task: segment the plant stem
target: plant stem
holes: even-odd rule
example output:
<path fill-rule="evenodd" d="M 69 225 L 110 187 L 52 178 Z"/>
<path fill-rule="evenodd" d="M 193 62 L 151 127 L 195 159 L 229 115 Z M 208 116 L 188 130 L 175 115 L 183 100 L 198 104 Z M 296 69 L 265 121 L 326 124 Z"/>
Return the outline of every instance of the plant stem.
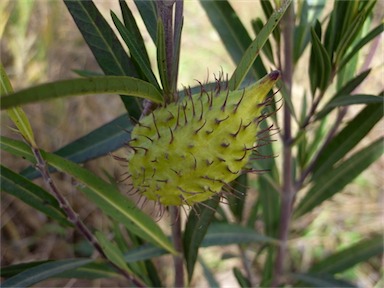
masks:
<path fill-rule="evenodd" d="M 287 243 L 289 228 L 292 212 L 292 201 L 294 197 L 293 183 L 292 158 L 292 147 L 291 114 L 288 106 L 286 104 L 284 107 L 283 126 L 283 171 L 283 182 L 281 204 L 279 234 L 279 239 L 282 243 L 278 248 L 274 269 L 272 283 L 272 287 L 278 286 L 281 282 L 284 271 L 284 265 L 286 261 L 287 249 Z M 291 4 L 286 13 L 282 19 L 282 26 L 284 41 L 284 64 L 282 76 L 284 84 L 286 88 L 287 97 L 291 97 L 292 91 L 293 61 L 293 39 L 294 17 L 294 6 Z"/>
<path fill-rule="evenodd" d="M 59 190 L 56 186 L 48 171 L 47 166 L 40 151 L 37 147 L 31 147 L 33 153 L 37 162 L 36 167 L 42 175 L 44 181 L 47 185 L 50 191 L 55 197 L 63 210 L 67 216 L 68 220 L 75 225 L 78 230 L 102 257 L 106 260 L 123 276 L 137 287 L 146 287 L 142 282 L 131 275 L 125 270 L 120 268 L 109 260 L 95 237 L 87 227 L 81 220 L 78 215 L 73 209 L 70 205 L 66 198 L 61 194 Z"/>
<path fill-rule="evenodd" d="M 173 220 L 172 227 L 172 238 L 175 249 L 178 253 L 178 255 L 173 256 L 174 261 L 175 283 L 174 287 L 184 287 L 184 283 L 183 252 L 182 236 L 181 225 L 180 208 L 176 206 L 170 206 L 170 215 L 172 222 Z"/>

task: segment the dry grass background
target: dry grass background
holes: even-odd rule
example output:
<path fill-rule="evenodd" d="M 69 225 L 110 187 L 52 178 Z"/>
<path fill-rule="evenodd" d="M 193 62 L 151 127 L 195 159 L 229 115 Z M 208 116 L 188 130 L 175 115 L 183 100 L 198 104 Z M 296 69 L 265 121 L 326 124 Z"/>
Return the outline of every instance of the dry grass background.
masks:
<path fill-rule="evenodd" d="M 0 56 L 15 90 L 49 81 L 76 77 L 72 69 L 100 70 L 82 38 L 62 1 L 51 1 L 9 0 L 0 2 Z M 297 251 L 297 260 L 303 270 L 315 259 L 321 258 L 328 253 L 350 245 L 363 237 L 383 229 L 382 214 L 384 201 L 382 192 L 384 160 L 382 159 L 373 165 L 352 183 L 346 187 L 345 192 L 327 202 L 292 228 L 308 227 L 306 236 L 291 240 L 291 248 Z M 70 258 L 88 252 L 76 231 L 61 228 L 41 214 L 11 196 L 1 194 L 1 256 L 2 266 L 29 261 Z M 44 150 L 53 151 L 120 115 L 124 110 L 118 97 L 104 97 L 100 95 L 56 100 L 45 103 L 25 106 L 39 144 Z M 185 1 L 185 17 L 180 68 L 180 85 L 195 85 L 194 79 L 203 80 L 210 74 L 221 70 L 230 73 L 235 67 L 197 1 Z M 59 173 L 55 178 L 61 189 L 86 223 L 101 230 L 109 227 L 109 221 L 73 187 L 72 179 Z M 347 273 L 362 287 L 374 287 L 380 276 L 380 259 L 373 263 L 363 264 Z M 230 266 L 237 264 L 220 261 L 220 249 L 206 249 L 204 255 L 209 265 L 215 268 L 224 287 L 233 287 L 233 282 L 229 280 Z M 124 286 L 119 280 L 77 281 L 73 280 L 52 280 L 41 283 L 37 287 L 97 287 Z M 124 168 L 109 156 L 83 164 L 103 177 L 106 172 L 118 179 Z M 374 74 L 367 88 L 374 93 L 383 89 L 383 46 L 381 42 L 378 55 L 373 63 Z M 231 2 L 249 29 L 249 19 L 262 12 L 255 2 L 245 1 Z M 17 171 L 25 167 L 29 163 L 1 152 L 1 163 Z M 110 23 L 109 10 L 119 11 L 118 1 L 95 1 Z M 1 112 L 1 135 L 19 138 L 8 127 L 10 123 L 5 114 Z M 166 257 L 156 260 L 171 268 L 162 271 L 164 280 L 171 286 L 172 276 L 170 259 Z M 383 134 L 383 125 L 378 125 L 369 137 L 370 141 Z M 155 59 L 155 51 L 149 36 L 145 34 L 151 58 Z M 169 225 L 165 216 L 161 221 L 165 230 Z M 206 285 L 198 279 L 197 287 Z M 294 75 L 298 80 L 304 76 Z M 14 18 L 15 13 L 20 13 L 18 18 Z M 301 87 L 294 87 L 299 92 Z"/>

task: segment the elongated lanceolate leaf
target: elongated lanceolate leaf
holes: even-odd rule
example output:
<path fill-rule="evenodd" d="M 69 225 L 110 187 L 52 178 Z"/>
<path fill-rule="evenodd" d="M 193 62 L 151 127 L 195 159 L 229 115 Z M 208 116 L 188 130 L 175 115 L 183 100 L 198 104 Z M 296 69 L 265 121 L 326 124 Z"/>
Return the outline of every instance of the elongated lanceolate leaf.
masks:
<path fill-rule="evenodd" d="M 363 139 L 379 120 L 383 118 L 383 110 L 384 108 L 383 103 L 381 105 L 375 104 L 368 105 L 335 136 L 324 149 L 319 156 L 319 159 L 314 168 L 312 179 L 316 179 L 331 169 L 334 164 L 345 156 L 349 152 Z"/>
<path fill-rule="evenodd" d="M 371 70 L 372 69 L 368 69 L 355 77 L 346 83 L 342 88 L 338 90 L 328 103 L 327 103 L 323 109 L 316 114 L 315 119 L 317 120 L 322 118 L 326 116 L 331 111 L 333 107 L 332 102 L 337 101 L 336 99 L 342 96 L 346 97 L 346 96 L 351 94 L 366 78 L 369 74 Z"/>
<path fill-rule="evenodd" d="M 24 287 L 28 287 L 47 279 L 55 276 L 60 273 L 73 269 L 80 267 L 93 261 L 92 259 L 70 259 L 66 260 L 61 260 L 45 263 L 24 271 L 18 274 L 13 277 L 8 279 L 1 284 L 1 287 L 17 287 L 19 288 Z"/>
<path fill-rule="evenodd" d="M 72 16 L 76 24 L 95 57 L 95 58 L 106 75 L 114 75 L 118 76 L 123 75 L 135 77 L 138 76 L 131 61 L 114 32 L 92 1 L 68 0 L 64 0 L 64 2 Z"/>
<path fill-rule="evenodd" d="M 121 147 L 130 140 L 130 132 L 133 128 L 132 122 L 128 119 L 128 115 L 125 114 L 98 128 L 78 139 L 54 152 L 54 153 L 71 161 L 77 163 L 82 163 L 107 154 L 116 150 Z M 20 173 L 29 179 L 33 179 L 40 176 L 39 172 L 32 167 L 28 167 Z"/>
<path fill-rule="evenodd" d="M 143 37 L 138 27 L 135 19 L 130 9 L 125 0 L 120 0 L 119 3 L 124 23 L 124 25 L 129 32 L 135 39 L 135 45 L 137 50 L 141 52 L 139 53 L 146 63 L 150 63 L 150 60 L 148 55 Z"/>
<path fill-rule="evenodd" d="M 169 95 L 170 90 L 169 83 L 167 65 L 166 52 L 165 35 L 164 26 L 161 19 L 159 17 L 157 27 L 157 39 L 156 43 L 157 53 L 157 62 L 159 74 L 161 82 L 165 95 Z M 166 99 L 167 103 L 168 99 Z"/>
<path fill-rule="evenodd" d="M 106 75 L 126 76 L 137 77 L 137 73 L 133 64 L 114 32 L 92 1 L 72 0 L 65 0 L 64 2 L 72 16 L 76 24 L 79 29 L 101 68 Z M 136 119 L 139 119 L 141 108 L 138 99 L 127 97 L 121 97 L 122 100 L 129 114 Z"/>
<path fill-rule="evenodd" d="M 138 70 L 142 73 L 146 80 L 147 80 L 160 91 L 160 88 L 151 67 L 147 54 L 143 51 L 139 41 L 136 37 L 134 33 L 126 28 L 116 15 L 115 13 L 111 12 L 112 17 L 113 21 L 121 36 L 127 45 L 131 54 L 131 56 L 137 63 Z"/>
<path fill-rule="evenodd" d="M 353 105 L 364 104 L 370 104 L 375 103 L 379 104 L 383 102 L 384 98 L 380 96 L 361 94 L 358 94 L 354 95 L 346 95 L 344 96 L 342 95 L 330 101 L 324 108 L 325 109 L 331 109 L 337 107 Z"/>
<path fill-rule="evenodd" d="M 242 287 L 251 287 L 251 283 L 250 282 L 236 266 L 234 269 L 233 267 L 233 273 L 241 288 Z"/>
<path fill-rule="evenodd" d="M 239 88 L 242 82 L 258 56 L 262 48 L 268 39 L 268 38 L 280 21 L 289 5 L 291 4 L 292 0 L 285 0 L 279 9 L 273 12 L 273 13 L 259 33 L 256 38 L 249 46 L 242 56 L 241 60 L 239 62 L 237 67 L 231 77 L 228 84 L 231 90 L 235 90 Z"/>
<path fill-rule="evenodd" d="M 335 253 L 329 256 L 312 266 L 310 270 L 311 273 L 324 274 L 326 273 L 331 274 L 339 273 L 346 270 L 351 268 L 355 265 L 362 262 L 366 261 L 373 256 L 382 255 L 384 251 L 383 240 L 384 240 L 383 235 L 377 235 L 371 238 L 363 240 L 341 251 Z"/>
<path fill-rule="evenodd" d="M 341 70 L 366 44 L 377 37 L 383 32 L 384 28 L 382 23 L 381 23 L 373 29 L 365 36 L 361 39 L 356 44 L 350 52 L 342 58 L 341 62 L 339 65 L 338 69 Z"/>
<path fill-rule="evenodd" d="M 220 199 L 221 198 L 216 195 L 208 200 L 204 202 L 204 204 L 195 205 L 188 218 L 185 228 L 184 237 L 183 236 L 184 253 L 186 261 L 189 281 L 192 279 L 193 272 L 195 263 L 197 259 L 198 251 L 200 245 L 203 240 L 209 226 L 212 220 Z"/>
<path fill-rule="evenodd" d="M 238 224 L 218 223 L 212 223 L 208 229 L 207 233 L 200 247 L 218 246 L 235 244 L 256 243 L 267 243 L 273 245 L 279 245 L 279 241 L 271 237 L 266 236 L 258 233 L 252 228 L 244 227 Z"/>
<path fill-rule="evenodd" d="M 77 268 L 66 271 L 57 275 L 57 277 L 64 278 L 89 279 L 93 279 L 106 278 L 116 277 L 121 275 L 108 263 L 104 262 L 93 262 Z"/>
<path fill-rule="evenodd" d="M 309 287 L 328 288 L 332 288 L 339 287 L 337 288 L 346 287 L 351 288 L 358 287 L 356 286 L 355 286 L 351 283 L 336 278 L 332 275 L 326 274 L 319 274 L 321 275 L 310 273 L 294 273 L 289 275 L 290 278 L 300 281 L 300 283 L 296 286 L 294 287 Z"/>
<path fill-rule="evenodd" d="M 123 254 L 119 249 L 119 248 L 112 243 L 102 232 L 98 231 L 96 231 L 95 235 L 103 250 L 106 256 L 110 261 L 123 270 L 127 271 L 131 273 L 130 269 L 129 268 L 124 260 Z"/>
<path fill-rule="evenodd" d="M 64 97 L 97 94 L 117 94 L 133 96 L 144 98 L 152 101 L 156 103 L 162 103 L 162 96 L 156 88 L 149 83 L 139 79 L 125 76 L 99 76 L 101 77 L 83 78 L 79 79 L 63 80 L 55 82 L 43 84 L 22 90 L 6 96 L 1 97 L 1 109 L 6 109 L 20 105 L 46 100 Z"/>
<path fill-rule="evenodd" d="M 334 167 L 328 170 L 318 178 L 314 184 L 309 190 L 306 195 L 299 204 L 294 214 L 297 218 L 310 211 L 314 208 L 318 206 L 324 201 L 330 198 L 335 194 L 340 191 L 356 177 L 380 157 L 384 151 L 384 137 L 381 137 L 369 146 L 357 152 L 348 159 Z"/>
<path fill-rule="evenodd" d="M 9 169 L 1 165 L 0 166 L 1 190 L 10 194 L 16 197 L 22 201 L 29 205 L 35 209 L 56 220 L 63 225 L 71 225 L 71 223 L 67 220 L 65 215 L 60 208 L 58 203 L 54 197 L 46 191 L 39 186 Z"/>
<path fill-rule="evenodd" d="M 351 46 L 351 45 L 360 34 L 361 31 L 364 26 L 364 23 L 369 16 L 377 1 L 365 1 L 359 2 L 353 1 L 348 8 L 350 8 L 349 11 L 343 11 L 347 18 L 347 21 L 344 21 L 344 25 L 339 45 L 335 52 L 336 58 L 334 62 L 338 64 L 344 56 Z"/>
<path fill-rule="evenodd" d="M 156 2 L 154 1 L 150 1 L 134 0 L 134 2 L 138 10 L 150 36 L 153 42 L 156 43 L 157 25 L 157 18 L 158 20 L 157 13 Z"/>
<path fill-rule="evenodd" d="M 311 30 L 312 41 L 312 45 L 309 70 L 310 80 L 312 95 L 314 95 L 316 89 L 323 91 L 327 88 L 329 82 L 331 70 L 331 61 L 329 56 L 325 48 L 321 42 L 320 38 L 321 36 L 316 33 L 314 27 Z"/>
<path fill-rule="evenodd" d="M 58 170 L 66 173 L 72 176 L 84 185 L 78 187 L 90 198 L 107 214 L 121 223 L 134 233 L 146 240 L 166 249 L 172 253 L 176 253 L 173 247 L 168 239 L 157 224 L 151 218 L 136 207 L 128 198 L 123 196 L 116 188 L 115 186 L 106 182 L 96 175 L 72 162 L 56 155 L 41 151 L 45 161 L 50 165 Z M 10 139 L 5 137 L 1 137 L 0 146 L 2 149 L 18 156 L 24 155 L 29 159 L 34 158 L 28 146 L 22 142 Z"/>
<path fill-rule="evenodd" d="M 30 123 L 24 111 L 19 107 L 13 107 L 7 110 L 8 115 L 13 122 L 17 128 L 18 132 L 24 137 L 24 139 L 34 147 L 36 147 L 34 136 Z M 7 94 L 13 93 L 13 89 L 6 72 L 2 64 L 0 62 L 0 96 L 2 97 Z"/>
<path fill-rule="evenodd" d="M 227 198 L 228 198 L 229 206 L 234 216 L 236 217 L 237 221 L 242 222 L 245 203 L 247 194 L 248 180 L 247 182 L 248 179 L 246 174 L 241 174 L 236 180 L 231 183 L 232 195 L 228 195 Z"/>

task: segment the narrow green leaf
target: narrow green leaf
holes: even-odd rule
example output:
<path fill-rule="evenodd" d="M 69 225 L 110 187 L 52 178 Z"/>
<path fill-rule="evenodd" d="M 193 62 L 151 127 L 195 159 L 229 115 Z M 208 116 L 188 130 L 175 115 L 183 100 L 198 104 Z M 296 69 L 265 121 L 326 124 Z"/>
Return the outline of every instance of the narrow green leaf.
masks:
<path fill-rule="evenodd" d="M 336 56 L 335 63 L 338 64 L 344 56 L 351 45 L 356 38 L 360 33 L 364 25 L 363 25 L 376 3 L 376 1 L 367 1 L 359 7 L 359 3 L 357 2 L 350 4 L 351 9 L 349 9 L 353 11 L 348 19 L 349 23 L 345 23 L 341 39 L 340 40 L 340 44 L 335 52 Z"/>
<path fill-rule="evenodd" d="M 320 36 L 316 33 L 314 28 L 311 29 L 312 42 L 312 46 L 310 64 L 309 70 L 311 80 L 311 84 L 312 94 L 314 94 L 315 89 L 318 88 L 323 92 L 327 87 L 329 82 L 331 70 L 332 69 L 331 64 L 330 58 L 326 50 L 320 40 Z"/>
<path fill-rule="evenodd" d="M 347 287 L 352 288 L 358 286 L 355 286 L 351 283 L 336 278 L 332 275 L 324 274 L 319 275 L 310 273 L 291 273 L 293 274 L 289 274 L 289 277 L 295 280 L 300 281 L 300 283 L 295 285 L 295 287 L 308 287 L 309 284 L 311 288 L 312 287 L 316 287 L 321 288 L 325 287 L 329 288 L 342 287 Z"/>
<path fill-rule="evenodd" d="M 353 41 L 361 30 L 363 26 L 365 19 L 364 20 L 364 15 L 359 15 L 355 21 L 348 28 L 342 38 L 339 46 L 335 53 L 336 56 L 334 61 L 337 67 L 342 58 L 346 53 L 347 49 L 351 46 Z"/>
<path fill-rule="evenodd" d="M 236 266 L 234 269 L 233 267 L 233 273 L 237 281 L 241 288 L 242 287 L 250 287 L 252 286 L 250 282 Z"/>
<path fill-rule="evenodd" d="M 124 258 L 126 262 L 131 263 L 152 259 L 166 254 L 169 252 L 161 248 L 148 243 L 145 244 L 140 246 L 132 249 L 125 253 L 124 254 Z"/>
<path fill-rule="evenodd" d="M 333 7 L 327 27 L 325 31 L 324 44 L 327 51 L 330 56 L 331 61 L 333 61 L 334 53 L 338 46 L 342 37 L 343 29 L 343 23 L 349 18 L 349 14 L 346 13 L 346 11 L 349 11 L 348 7 L 352 1 L 335 1 Z"/>
<path fill-rule="evenodd" d="M 109 260 L 117 266 L 122 269 L 131 273 L 131 272 L 126 263 L 124 259 L 123 253 L 119 250 L 119 248 L 112 243 L 102 232 L 98 231 L 96 231 L 95 235 L 103 250 L 103 251 Z"/>
<path fill-rule="evenodd" d="M 152 287 L 165 287 L 164 283 L 163 285 L 159 276 L 159 272 L 157 268 L 153 263 L 152 261 L 148 260 L 144 262 L 145 268 L 146 270 L 143 272 L 147 275 L 145 275 L 148 279 L 148 281 Z"/>
<path fill-rule="evenodd" d="M 100 67 L 106 75 L 126 76 L 137 77 L 137 73 L 133 64 L 114 32 L 92 1 L 70 0 L 65 0 L 64 2 L 66 6 L 87 43 Z M 138 99 L 127 97 L 121 97 L 122 100 L 127 110 L 131 116 L 137 119 L 139 118 L 141 108 Z"/>
<path fill-rule="evenodd" d="M 228 85 L 231 90 L 235 90 L 239 88 L 243 80 L 252 66 L 259 53 L 263 46 L 266 42 L 269 36 L 273 31 L 277 25 L 284 14 L 286 10 L 292 1 L 291 0 L 287 0 L 283 2 L 281 7 L 273 13 L 254 41 L 252 42 L 243 55 L 229 81 Z"/>
<path fill-rule="evenodd" d="M 158 18 L 157 13 L 156 2 L 154 1 L 150 1 L 134 0 L 134 2 L 139 12 L 149 34 L 154 44 L 155 43 L 157 42 L 156 38 L 157 32 L 157 20 Z"/>
<path fill-rule="evenodd" d="M 342 96 L 349 95 L 364 81 L 369 74 L 371 70 L 372 69 L 369 69 L 361 73 L 349 81 L 333 95 L 331 99 L 326 105 L 327 106 L 329 102 L 335 101 L 338 97 Z M 316 120 L 320 119 L 326 116 L 332 109 L 332 107 L 328 107 L 328 108 L 324 107 L 323 109 L 316 114 L 315 119 Z"/>
<path fill-rule="evenodd" d="M 257 233 L 254 229 L 242 226 L 238 224 L 218 223 L 212 223 L 209 227 L 206 235 L 202 243 L 201 242 L 201 247 L 217 246 L 221 246 L 235 244 L 258 243 L 267 243 L 273 245 L 279 245 L 279 241 L 271 237 L 265 236 Z"/>
<path fill-rule="evenodd" d="M 281 203 L 279 191 L 275 186 L 277 184 L 271 182 L 273 178 L 262 175 L 258 181 L 259 185 L 258 194 L 258 198 L 260 202 L 262 210 L 262 214 L 263 222 L 265 226 L 265 234 L 272 237 L 276 237 L 278 229 L 280 216 L 280 201 Z"/>
<path fill-rule="evenodd" d="M 40 151 L 47 163 L 55 168 L 72 176 L 86 186 L 79 186 L 80 189 L 99 206 L 99 208 L 116 220 L 126 225 L 129 230 L 146 240 L 151 242 L 173 253 L 176 253 L 171 243 L 157 224 L 147 215 L 140 210 L 126 197 L 119 192 L 114 185 L 106 182 L 96 175 L 72 162 L 56 155 Z M 24 155 L 29 159 L 33 157 L 28 146 L 22 142 L 10 139 L 5 137 L 1 137 L 0 147 L 5 150 L 18 156 Z"/>
<path fill-rule="evenodd" d="M 266 18 L 270 18 L 273 13 L 274 10 L 272 4 L 271 5 L 271 0 L 267 0 L 265 1 L 260 1 L 261 6 L 264 14 Z"/>
<path fill-rule="evenodd" d="M 243 216 L 243 212 L 245 204 L 245 200 L 247 195 L 248 179 L 246 174 L 242 174 L 234 181 L 233 182 L 230 187 L 231 187 L 232 193 L 226 197 L 228 198 L 229 206 L 233 214 L 236 218 L 238 222 L 242 222 Z"/>
<path fill-rule="evenodd" d="M 45 100 L 53 99 L 63 97 L 96 94 L 119 94 L 139 97 L 147 99 L 157 103 L 162 103 L 162 97 L 158 90 L 154 86 L 149 83 L 139 79 L 125 76 L 102 76 L 98 77 L 64 80 L 43 84 L 22 90 L 18 92 L 2 97 L 1 98 L 1 109 L 6 109 L 20 105 Z"/>
<path fill-rule="evenodd" d="M 338 97 L 342 95 L 348 95 L 352 93 L 367 77 L 370 74 L 371 70 L 372 69 L 367 69 L 369 70 L 364 71 L 352 79 L 347 82 L 343 87 L 338 90 L 332 98 L 333 99 Z"/>
<path fill-rule="evenodd" d="M 9 287 L 28 287 L 47 279 L 56 276 L 56 275 L 65 271 L 80 267 L 93 261 L 92 259 L 70 259 L 66 260 L 51 261 L 24 271 L 18 274 L 13 277 L 6 280 L 2 284 L 2 288 Z"/>
<path fill-rule="evenodd" d="M 52 261 L 54 260 L 42 260 L 40 261 L 32 261 L 24 263 L 20 263 L 12 265 L 6 266 L 1 267 L 0 272 L 0 276 L 5 278 L 9 278 L 20 273 L 24 271 L 42 264 L 47 263 Z"/>
<path fill-rule="evenodd" d="M 261 0 L 260 3 L 264 13 L 267 19 L 269 19 L 273 14 L 274 10 L 271 0 Z M 275 40 L 278 45 L 280 44 L 281 35 L 281 31 L 279 27 L 277 25 L 276 29 L 274 29 L 273 33 L 272 33 Z M 278 2 L 274 1 L 276 5 L 278 5 L 281 4 L 281 1 L 279 1 L 279 4 L 278 3 Z"/>
<path fill-rule="evenodd" d="M 124 75 L 133 77 L 138 76 L 130 59 L 112 29 L 92 1 L 68 0 L 64 0 L 64 2 L 72 16 L 77 26 L 91 50 L 100 66 L 106 75 L 115 75 L 117 76 Z"/>
<path fill-rule="evenodd" d="M 66 271 L 57 275 L 57 277 L 62 278 L 88 279 L 93 280 L 91 279 L 109 278 L 121 276 L 121 274 L 119 274 L 114 270 L 110 264 L 105 262 L 101 263 L 97 263 L 93 262 L 77 268 Z"/>
<path fill-rule="evenodd" d="M 241 60 L 246 50 L 250 45 L 252 41 L 247 31 L 234 10 L 228 1 L 208 1 L 200 0 L 200 2 L 213 26 L 214 26 L 233 61 L 237 65 Z M 250 71 L 252 80 L 254 80 L 263 77 L 267 72 L 259 56 L 257 57 L 255 63 L 251 63 L 253 69 Z"/>
<path fill-rule="evenodd" d="M 379 104 L 383 102 L 383 97 L 379 96 L 363 94 L 355 94 L 353 95 L 342 95 L 334 99 L 333 99 L 329 102 L 327 104 L 324 108 L 324 110 L 331 109 L 337 107 L 353 105 L 364 104 Z"/>
<path fill-rule="evenodd" d="M 193 272 L 198 253 L 198 250 L 202 241 L 213 218 L 215 212 L 218 206 L 220 198 L 216 195 L 202 204 L 198 204 L 194 206 L 194 208 L 189 215 L 185 228 L 183 239 L 184 253 L 188 274 L 189 282 L 192 278 Z"/>
<path fill-rule="evenodd" d="M 29 121 L 24 111 L 19 107 L 13 107 L 7 110 L 8 115 L 15 125 L 17 127 L 18 131 L 24 138 L 29 143 L 34 147 L 36 147 L 35 139 L 34 134 Z M 1 62 L 0 64 L 0 96 L 2 97 L 5 95 L 13 93 L 13 89 L 6 72 Z"/>
<path fill-rule="evenodd" d="M 271 63 L 275 63 L 274 61 L 274 57 L 272 47 L 269 40 L 268 39 L 262 49 L 263 52 L 268 59 Z M 263 27 L 263 23 L 261 19 L 259 18 L 257 18 L 251 21 L 252 27 L 256 35 L 258 35 L 260 31 L 261 31 Z"/>
<path fill-rule="evenodd" d="M 1 190 L 12 195 L 16 197 L 27 204 L 35 209 L 56 220 L 62 225 L 70 226 L 71 224 L 66 218 L 66 217 L 62 210 L 61 210 L 57 201 L 53 196 L 46 191 L 29 180 L 23 177 L 9 169 L 1 165 L 0 166 Z"/>
<path fill-rule="evenodd" d="M 126 231 L 125 227 L 122 227 L 118 224 L 120 223 L 113 222 L 115 223 L 112 223 L 112 232 L 114 236 L 113 238 L 117 245 L 119 249 L 120 250 L 124 252 L 128 251 L 129 249 L 129 245 L 126 240 L 126 236 L 124 232 Z"/>
<path fill-rule="evenodd" d="M 3 136 L 0 135 L 0 149 L 9 153 L 20 157 L 31 162 L 31 163 L 35 164 L 36 162 L 35 158 L 30 151 L 30 147 L 26 144 L 23 142 L 16 140 Z"/>
<path fill-rule="evenodd" d="M 309 190 L 306 195 L 299 204 L 295 212 L 295 216 L 298 217 L 310 211 L 314 208 L 318 206 L 324 201 L 332 197 L 332 196 L 340 191 L 356 177 L 380 157 L 384 151 L 384 137 L 381 137 L 369 146 L 357 152 L 348 159 L 319 176 L 313 186 Z"/>
<path fill-rule="evenodd" d="M 384 28 L 383 24 L 380 24 L 373 29 L 365 36 L 359 40 L 350 52 L 345 55 L 342 59 L 338 67 L 338 71 L 339 70 L 343 69 L 346 64 L 368 43 L 377 37 L 383 32 Z"/>
<path fill-rule="evenodd" d="M 318 262 L 309 269 L 310 273 L 322 274 L 326 273 L 331 274 L 339 273 L 351 268 L 357 264 L 361 263 L 365 261 L 374 256 L 378 256 L 383 254 L 384 250 L 383 241 L 384 240 L 383 235 L 377 235 L 369 239 L 365 239 L 347 248 L 333 254 Z"/>
<path fill-rule="evenodd" d="M 119 191 L 111 189 L 107 190 L 95 188 L 91 189 L 85 187 L 79 188 L 107 214 L 126 226 L 128 230 L 141 237 L 145 240 L 153 243 L 169 251 L 173 254 L 176 253 L 171 243 L 157 224 L 147 215 L 140 210 L 127 198 L 121 195 Z"/>
<path fill-rule="evenodd" d="M 140 39 L 135 35 L 138 33 L 135 33 L 126 28 L 123 24 L 118 18 L 115 13 L 111 11 L 112 19 L 121 36 L 127 45 L 132 57 L 137 64 L 137 70 L 141 71 L 145 78 L 144 79 L 149 81 L 153 86 L 160 90 L 160 88 L 155 76 L 151 68 L 151 64 L 150 64 L 148 56 L 144 46 L 144 51 L 141 44 Z"/>
<path fill-rule="evenodd" d="M 146 63 L 150 63 L 150 60 L 148 55 L 143 37 L 138 27 L 135 19 L 130 9 L 125 0 L 120 0 L 119 3 L 121 11 L 123 17 L 124 25 L 126 28 L 135 39 L 135 43 L 142 57 Z"/>
<path fill-rule="evenodd" d="M 380 105 L 374 104 L 368 105 L 362 110 L 332 139 L 319 156 L 319 160 L 315 166 L 312 178 L 315 179 L 332 169 L 332 166 L 349 152 L 360 142 L 383 116 L 383 110 L 384 108 L 383 103 Z"/>
<path fill-rule="evenodd" d="M 164 26 L 160 17 L 159 17 L 157 25 L 157 39 L 156 43 L 157 53 L 157 61 L 159 74 L 162 85 L 164 92 L 165 95 L 169 95 L 170 90 L 169 83 L 167 66 L 166 55 L 166 51 Z M 168 100 L 170 99 L 166 99 L 166 103 Z"/>
<path fill-rule="evenodd" d="M 83 163 L 85 162 L 107 154 L 116 150 L 121 147 L 130 140 L 130 132 L 133 128 L 132 122 L 128 119 L 128 115 L 124 114 L 87 134 L 54 152 L 54 154 L 58 155 L 76 163 Z M 33 179 L 40 176 L 39 172 L 32 167 L 28 167 L 20 173 L 29 179 Z"/>

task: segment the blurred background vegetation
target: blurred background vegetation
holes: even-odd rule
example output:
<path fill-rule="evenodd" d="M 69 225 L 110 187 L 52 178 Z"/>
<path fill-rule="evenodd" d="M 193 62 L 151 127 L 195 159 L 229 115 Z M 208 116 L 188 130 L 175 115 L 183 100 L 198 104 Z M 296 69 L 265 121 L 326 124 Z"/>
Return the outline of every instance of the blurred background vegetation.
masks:
<path fill-rule="evenodd" d="M 15 91 L 40 83 L 76 77 L 73 69 L 100 71 L 95 60 L 62 1 L 5 0 L 0 2 L 0 57 L 13 85 Z M 314 260 L 322 257 L 331 251 L 337 251 L 362 239 L 364 235 L 383 230 L 383 216 L 384 158 L 375 163 L 342 192 L 294 224 L 306 228 L 307 232 L 302 238 L 292 239 L 290 245 L 297 250 L 297 263 L 301 263 L 303 271 Z M 12 196 L 2 194 L 1 209 L 1 260 L 3 265 L 49 258 L 67 258 L 76 253 L 87 255 L 89 246 L 74 230 L 64 229 Z M 30 119 L 40 146 L 49 151 L 53 151 L 120 115 L 125 111 L 120 99 L 100 96 L 53 100 L 47 103 L 27 105 L 25 110 Z M 179 78 L 179 87 L 194 85 L 196 80 L 204 81 L 208 76 L 221 70 L 230 73 L 235 67 L 198 1 L 185 1 L 185 16 Z M 67 176 L 61 174 L 55 176 L 70 202 L 85 222 L 101 230 L 108 220 L 97 210 L 93 204 L 73 189 L 71 181 Z M 384 284 L 382 277 L 381 259 L 375 258 L 346 272 L 342 275 L 362 287 L 374 287 L 378 283 Z M 207 263 L 217 271 L 218 279 L 222 279 L 223 287 L 232 285 L 228 277 L 233 277 L 229 267 L 235 264 L 228 261 L 223 264 L 220 257 L 224 253 L 230 253 L 232 247 L 216 248 L 207 250 Z M 384 68 L 384 48 L 382 40 L 373 62 L 373 70 L 365 88 L 373 94 L 383 90 Z M 117 178 L 124 172 L 124 167 L 108 156 L 85 163 L 86 167 L 105 177 L 105 171 Z M 263 15 L 258 1 L 230 1 L 246 27 L 250 29 L 250 19 Z M 99 287 L 117 283 L 102 279 L 91 283 L 71 280 L 42 282 L 39 286 L 65 285 L 69 287 L 88 285 Z M 8 154 L 2 154 L 1 162 L 17 172 L 29 164 Z M 109 10 L 119 12 L 118 1 L 94 1 L 110 24 Z M 1 134 L 16 137 L 8 127 L 10 123 L 5 113 L 1 113 Z M 384 134 L 384 126 L 382 122 L 370 132 L 368 143 Z M 155 59 L 155 48 L 144 28 L 142 28 L 151 58 Z M 381 21 L 384 1 L 379 1 L 376 10 L 377 21 Z M 294 92 L 304 90 L 296 84 L 309 85 L 300 81 L 302 75 L 295 76 Z M 353 116 L 359 111 L 360 107 L 356 106 L 348 112 Z M 136 7 L 127 1 L 133 12 Z M 145 27 L 137 17 L 140 28 Z M 168 261 L 166 257 L 160 261 Z"/>

